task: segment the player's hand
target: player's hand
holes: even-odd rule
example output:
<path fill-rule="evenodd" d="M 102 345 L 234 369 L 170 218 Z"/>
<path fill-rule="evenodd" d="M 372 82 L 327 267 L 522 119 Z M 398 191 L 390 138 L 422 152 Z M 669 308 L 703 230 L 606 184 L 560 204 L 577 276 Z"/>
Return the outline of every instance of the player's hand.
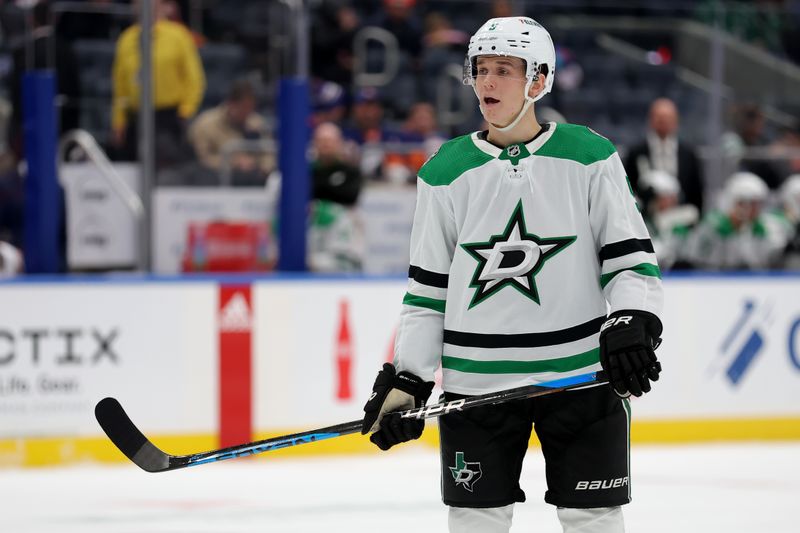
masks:
<path fill-rule="evenodd" d="M 649 312 L 634 310 L 625 310 L 612 313 L 601 328 L 600 339 L 600 362 L 608 376 L 612 387 L 618 396 L 627 397 L 631 394 L 638 397 L 651 390 L 651 381 L 658 381 L 662 366 L 657 360 L 655 350 L 661 342 L 662 325 L 658 317 Z"/>
<path fill-rule="evenodd" d="M 402 371 L 397 373 L 394 366 L 386 362 L 378 375 L 373 386 L 373 392 L 364 407 L 365 414 L 361 434 L 373 433 L 369 439 L 382 450 L 387 450 L 397 444 L 419 438 L 424 430 L 424 420 L 404 419 L 397 413 L 385 417 L 386 412 L 410 409 L 423 406 L 431 393 L 434 383 L 425 381 L 410 372 Z"/>

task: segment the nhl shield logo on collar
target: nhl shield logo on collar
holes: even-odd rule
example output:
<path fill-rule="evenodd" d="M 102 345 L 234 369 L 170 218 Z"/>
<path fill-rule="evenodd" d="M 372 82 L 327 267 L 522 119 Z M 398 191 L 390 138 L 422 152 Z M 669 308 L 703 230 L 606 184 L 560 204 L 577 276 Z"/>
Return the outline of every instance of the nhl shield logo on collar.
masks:
<path fill-rule="evenodd" d="M 531 155 L 527 148 L 524 144 L 514 144 L 509 146 L 499 155 L 499 159 L 510 161 L 515 167 L 519 162 L 520 160 Z"/>

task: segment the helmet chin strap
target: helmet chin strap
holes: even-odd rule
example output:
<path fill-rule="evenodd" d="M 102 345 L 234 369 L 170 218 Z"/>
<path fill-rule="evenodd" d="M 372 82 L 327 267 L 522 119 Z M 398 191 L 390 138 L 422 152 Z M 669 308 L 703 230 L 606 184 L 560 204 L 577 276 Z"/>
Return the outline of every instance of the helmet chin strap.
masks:
<path fill-rule="evenodd" d="M 529 79 L 525 86 L 524 91 L 525 101 L 519 112 L 511 123 L 503 127 L 492 124 L 493 127 L 500 132 L 507 132 L 513 129 L 527 112 L 536 99 L 528 94 L 531 86 L 534 80 Z M 477 89 L 474 87 L 476 94 L 477 96 Z"/>
<path fill-rule="evenodd" d="M 526 113 L 533 103 L 533 99 L 526 96 L 526 100 L 521 109 L 513 121 L 506 126 L 502 127 L 492 124 L 499 132 L 507 132 L 513 129 L 520 121 Z"/>

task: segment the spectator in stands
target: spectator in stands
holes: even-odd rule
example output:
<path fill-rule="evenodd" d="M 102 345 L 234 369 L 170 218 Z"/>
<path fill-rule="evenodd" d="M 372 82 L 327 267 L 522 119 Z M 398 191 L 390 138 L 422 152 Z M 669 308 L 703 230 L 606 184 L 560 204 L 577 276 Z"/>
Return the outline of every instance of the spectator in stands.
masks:
<path fill-rule="evenodd" d="M 354 96 L 349 119 L 350 126 L 344 129 L 344 136 L 360 145 L 367 143 L 380 142 L 384 140 L 385 134 L 383 121 L 385 112 L 380 93 L 376 87 L 363 87 L 357 91 Z"/>
<path fill-rule="evenodd" d="M 739 170 L 754 173 L 764 180 L 770 189 L 778 189 L 782 180 L 776 169 L 772 160 L 768 158 L 764 159 L 755 157 L 747 153 L 748 149 L 763 147 L 769 144 L 765 131 L 765 119 L 764 114 L 760 106 L 754 103 L 741 103 L 734 106 L 732 114 L 733 129 L 724 133 L 720 141 L 727 168 L 734 171 Z"/>
<path fill-rule="evenodd" d="M 424 21 L 425 33 L 423 39 L 425 49 L 440 47 L 450 49 L 461 52 L 463 48 L 469 41 L 469 34 L 463 31 L 454 28 L 449 18 L 443 14 L 438 12 L 431 12 L 425 17 Z"/>
<path fill-rule="evenodd" d="M 310 270 L 320 272 L 344 272 L 361 270 L 364 256 L 364 237 L 363 226 L 354 207 L 358 199 L 363 181 L 359 169 L 348 161 L 341 130 L 334 123 L 322 123 L 315 129 L 313 139 L 314 158 L 312 162 L 313 198 L 310 208 L 310 224 L 308 238 L 308 262 Z"/>
<path fill-rule="evenodd" d="M 188 135 L 195 152 L 202 164 L 209 168 L 219 171 L 229 168 L 233 173 L 233 181 L 237 184 L 263 185 L 269 172 L 275 168 L 275 154 L 259 153 L 258 146 L 244 147 L 237 151 L 232 148 L 238 141 L 260 141 L 268 138 L 264 118 L 256 112 L 257 99 L 254 87 L 248 80 L 239 80 L 232 83 L 225 99 L 220 105 L 202 112 L 191 124 Z M 230 160 L 226 161 L 223 154 L 230 150 Z"/>
<path fill-rule="evenodd" d="M 384 28 L 395 36 L 398 42 L 398 46 L 401 51 L 407 54 L 414 60 L 421 56 L 423 38 L 421 26 L 414 12 L 416 0 L 383 0 L 383 11 L 375 21 L 375 25 Z"/>
<path fill-rule="evenodd" d="M 776 177 L 781 184 L 788 176 L 800 173 L 800 159 L 797 155 L 800 151 L 800 120 L 794 122 L 791 126 L 784 126 L 781 130 L 779 137 L 769 146 L 769 158 L 772 163 L 772 168 L 777 175 Z"/>
<path fill-rule="evenodd" d="M 311 171 L 313 183 L 313 199 L 331 201 L 349 207 L 355 205 L 361 190 L 363 180 L 359 169 L 350 161 L 341 130 L 336 124 L 329 122 L 320 124 L 314 131 L 313 138 L 313 148 L 314 158 L 311 164 Z"/>
<path fill-rule="evenodd" d="M 425 34 L 423 38 L 424 47 L 420 59 L 419 79 L 425 81 L 419 84 L 419 90 L 413 97 L 412 102 L 420 98 L 430 101 L 436 100 L 439 92 L 439 86 L 448 69 L 457 68 L 463 68 L 463 50 L 469 40 L 469 34 L 455 28 L 452 24 L 451 17 L 436 11 L 428 13 L 424 20 Z M 398 79 L 402 79 L 414 73 L 398 73 Z M 403 107 L 402 111 L 408 112 L 411 104 L 398 107 Z"/>
<path fill-rule="evenodd" d="M 207 40 L 206 37 L 190 28 L 186 25 L 182 15 L 182 10 L 180 4 L 175 0 L 163 0 L 163 5 L 164 15 L 166 19 L 180 25 L 184 26 L 191 35 L 196 46 L 199 48 L 206 44 Z"/>
<path fill-rule="evenodd" d="M 428 156 L 432 155 L 446 140 L 442 133 L 438 129 L 437 117 L 435 109 L 432 104 L 425 102 L 417 102 L 411 108 L 409 115 L 403 125 L 402 130 L 407 133 L 411 141 L 424 143 L 427 155 Z"/>
<path fill-rule="evenodd" d="M 11 147 L 17 159 L 21 160 L 24 156 L 24 136 L 22 127 L 23 107 L 22 80 L 26 71 L 37 70 L 55 69 L 59 113 L 58 134 L 79 127 L 79 111 L 80 87 L 77 62 L 70 46 L 53 35 L 53 29 L 49 22 L 50 1 L 41 1 L 33 7 L 31 12 L 32 28 L 25 38 L 13 52 L 13 69 L 10 82 L 11 86 L 12 121 L 9 135 Z M 50 57 L 51 50 L 55 56 Z"/>
<path fill-rule="evenodd" d="M 205 88 L 205 76 L 197 48 L 191 35 L 184 26 L 166 19 L 168 11 L 165 0 L 143 0 L 153 2 L 153 90 L 156 136 L 155 142 L 157 166 L 161 168 L 184 161 L 187 156 L 185 145 L 185 130 L 187 121 L 195 115 L 202 100 Z M 139 52 L 141 27 L 138 22 L 124 31 L 117 42 L 113 68 L 112 123 L 112 143 L 118 151 L 119 159 L 136 161 L 138 148 L 138 111 L 140 99 L 139 74 L 141 61 Z"/>
<path fill-rule="evenodd" d="M 514 12 L 514 8 L 511 0 L 492 0 L 490 7 L 490 11 L 489 18 L 499 18 L 515 16 L 520 14 Z"/>
<path fill-rule="evenodd" d="M 688 145 L 680 141 L 678 137 L 679 117 L 677 108 L 672 100 L 665 98 L 659 98 L 652 103 L 649 112 L 649 124 L 645 139 L 639 144 L 631 148 L 625 165 L 631 185 L 641 198 L 642 191 L 638 184 L 640 176 L 651 170 L 660 170 L 678 178 L 681 190 L 681 203 L 693 204 L 701 213 L 703 209 L 703 181 L 701 164 L 694 150 Z"/>
<path fill-rule="evenodd" d="M 314 75 L 322 79 L 334 82 L 345 87 L 350 87 L 352 83 L 354 61 L 353 56 L 353 45 L 354 37 L 360 26 L 359 14 L 350 6 L 323 4 L 313 22 L 312 40 L 311 44 L 314 60 L 311 65 Z"/>
<path fill-rule="evenodd" d="M 723 191 L 723 204 L 721 210 L 712 211 L 705 216 L 688 239 L 685 249 L 685 261 L 696 268 L 715 270 L 757 270 L 771 268 L 780 264 L 782 254 L 786 245 L 785 234 L 763 211 L 763 206 L 769 195 L 769 189 L 762 179 L 750 172 L 739 172 L 729 178 Z"/>
<path fill-rule="evenodd" d="M 681 189 L 677 178 L 663 171 L 651 170 L 641 177 L 639 184 L 642 189 L 647 191 L 645 195 L 648 200 L 643 206 L 642 214 L 649 231 L 660 269 L 664 271 L 685 266 L 679 259 L 682 250 L 688 236 L 697 223 L 699 216 L 697 208 L 690 204 L 680 204 L 679 200 Z"/>
<path fill-rule="evenodd" d="M 358 145 L 360 149 L 360 169 L 365 176 L 378 178 L 381 172 L 385 154 L 385 143 L 400 143 L 414 141 L 407 133 L 386 126 L 384 119 L 384 106 L 379 91 L 373 87 L 363 87 L 356 93 L 351 111 L 350 126 L 344 129 L 344 136 Z"/>
<path fill-rule="evenodd" d="M 346 117 L 346 96 L 344 88 L 339 84 L 334 82 L 317 79 L 312 82 L 312 109 L 311 126 L 315 127 L 325 122 L 342 123 Z"/>
<path fill-rule="evenodd" d="M 436 114 L 433 106 L 426 102 L 417 102 L 412 106 L 408 116 L 401 128 L 397 141 L 405 144 L 405 146 L 385 154 L 381 172 L 384 179 L 396 183 L 413 183 L 418 171 L 429 157 L 435 153 L 446 140 L 438 130 Z"/>
<path fill-rule="evenodd" d="M 755 103 L 741 103 L 734 105 L 732 113 L 733 133 L 736 137 L 731 137 L 731 141 L 734 145 L 738 141 L 739 147 L 756 146 L 766 145 L 766 139 L 764 134 L 765 122 L 765 118 L 761 107 Z"/>

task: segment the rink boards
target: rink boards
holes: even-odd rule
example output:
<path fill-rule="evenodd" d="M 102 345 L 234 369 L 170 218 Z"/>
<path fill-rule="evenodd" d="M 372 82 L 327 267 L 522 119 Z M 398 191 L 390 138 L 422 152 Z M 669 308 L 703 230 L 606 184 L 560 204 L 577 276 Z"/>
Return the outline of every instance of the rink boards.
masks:
<path fill-rule="evenodd" d="M 311 278 L 303 276 L 272 277 L 61 279 L 23 280 L 0 285 L 0 466 L 48 464 L 84 460 L 118 460 L 122 458 L 103 437 L 93 417 L 94 404 L 106 395 L 118 398 L 144 432 L 170 453 L 184 453 L 357 420 L 379 366 L 389 359 L 406 281 L 395 278 Z M 686 276 L 665 278 L 664 342 L 658 353 L 664 365 L 663 378 L 646 398 L 633 400 L 633 442 L 678 442 L 756 439 L 800 439 L 800 277 L 791 275 L 741 276 Z M 269 454 L 370 451 L 365 438 L 353 435 Z M 435 423 L 423 437 L 428 444 L 436 445 Z"/>

